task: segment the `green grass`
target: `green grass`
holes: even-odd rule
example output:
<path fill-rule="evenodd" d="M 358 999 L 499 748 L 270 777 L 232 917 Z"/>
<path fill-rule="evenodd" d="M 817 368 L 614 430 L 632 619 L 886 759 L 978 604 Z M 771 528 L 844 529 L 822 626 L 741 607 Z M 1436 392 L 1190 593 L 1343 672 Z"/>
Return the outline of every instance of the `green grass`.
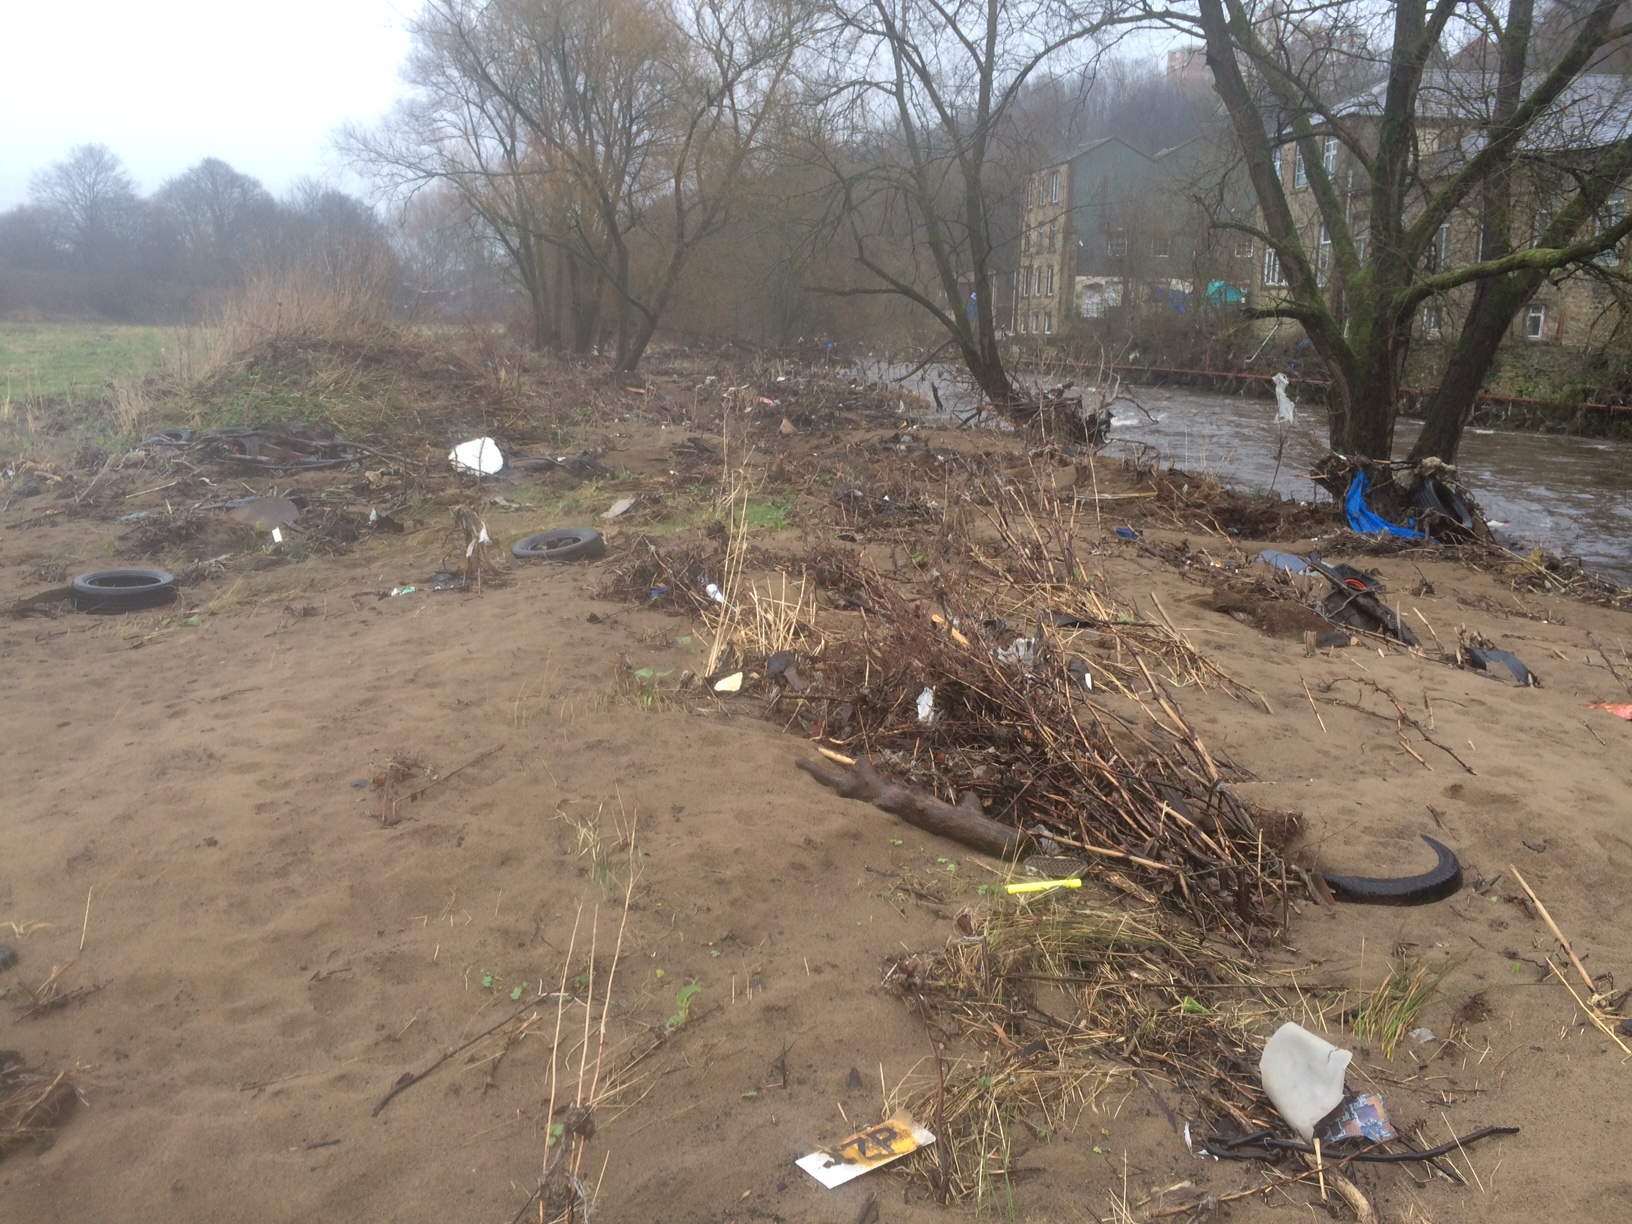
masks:
<path fill-rule="evenodd" d="M 89 323 L 40 323 L 0 322 L 0 400 L 22 401 L 52 397 L 101 397 L 108 379 L 140 377 L 160 367 L 166 346 L 173 342 L 173 328 Z"/>

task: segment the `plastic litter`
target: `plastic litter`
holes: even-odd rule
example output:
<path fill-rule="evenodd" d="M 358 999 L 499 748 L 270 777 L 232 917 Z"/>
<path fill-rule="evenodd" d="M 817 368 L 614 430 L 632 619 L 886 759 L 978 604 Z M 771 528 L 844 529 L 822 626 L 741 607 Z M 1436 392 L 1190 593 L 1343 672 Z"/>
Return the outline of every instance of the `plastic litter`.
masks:
<path fill-rule="evenodd" d="M 1431 1029 L 1424 1027 L 1420 1027 L 1410 1031 L 1408 1035 L 1410 1038 L 1419 1044 L 1425 1044 L 1430 1043 L 1436 1040 L 1436 1036 Z"/>
<path fill-rule="evenodd" d="M 1486 649 L 1474 647 L 1464 647 L 1464 652 L 1468 663 L 1478 670 L 1489 673 L 1491 663 L 1502 663 L 1520 685 L 1540 687 L 1540 680 L 1511 652 L 1499 649 Z"/>
<path fill-rule="evenodd" d="M 394 588 L 390 593 L 391 596 L 398 596 L 416 593 L 417 589 L 414 585 L 405 585 Z"/>
<path fill-rule="evenodd" d="M 1382 1097 L 1373 1093 L 1361 1093 L 1348 1100 L 1343 1109 L 1321 1133 L 1322 1142 L 1337 1143 L 1352 1139 L 1362 1139 L 1377 1142 L 1385 1142 L 1397 1138 L 1397 1134 L 1388 1117 Z"/>
<path fill-rule="evenodd" d="M 1140 533 L 1128 526 L 1117 526 L 1114 530 L 1114 534 L 1119 538 L 1130 541 L 1140 539 Z"/>
<path fill-rule="evenodd" d="M 1278 372 L 1272 379 L 1277 405 L 1276 423 L 1291 425 L 1294 421 L 1295 404 L 1287 394 L 1288 376 L 1283 372 Z"/>
<path fill-rule="evenodd" d="M 710 583 L 705 587 L 705 592 L 711 600 L 717 603 L 724 604 L 725 600 L 723 594 L 717 584 Z"/>
<path fill-rule="evenodd" d="M 739 671 L 721 678 L 713 684 L 714 692 L 725 693 L 735 693 L 741 690 L 745 674 Z"/>
<path fill-rule="evenodd" d="M 1282 551 L 1270 549 L 1260 552 L 1255 559 L 1256 562 L 1270 565 L 1293 574 L 1306 574 L 1314 571 L 1303 558 Z"/>
<path fill-rule="evenodd" d="M 796 1164 L 827 1188 L 836 1188 L 872 1170 L 936 1142 L 934 1134 L 916 1123 L 908 1111 L 900 1110 L 888 1120 L 860 1131 L 829 1147 L 797 1159 Z"/>
<path fill-rule="evenodd" d="M 491 475 L 503 470 L 505 459 L 495 440 L 486 436 L 463 442 L 454 447 L 448 457 L 455 469 L 464 473 L 480 475 Z"/>
<path fill-rule="evenodd" d="M 1624 720 L 1632 721 L 1632 703 L 1622 704 L 1599 702 L 1588 704 L 1587 708 L 1605 710 Z"/>
<path fill-rule="evenodd" d="M 603 520 L 612 520 L 627 512 L 635 503 L 635 498 L 629 497 L 618 500 L 606 511 L 599 516 Z"/>
<path fill-rule="evenodd" d="M 1263 1087 L 1271 1102 L 1299 1137 L 1308 1143 L 1313 1140 L 1316 1125 L 1342 1103 L 1344 1095 L 1344 1074 L 1353 1056 L 1352 1052 L 1340 1049 L 1295 1023 L 1289 1022 L 1280 1027 L 1267 1042 L 1260 1061 L 1260 1073 Z"/>
<path fill-rule="evenodd" d="M 1370 485 L 1364 471 L 1356 473 L 1345 495 L 1344 503 L 1347 520 L 1351 529 L 1359 534 L 1370 535 L 1388 534 L 1399 537 L 1416 539 L 1425 538 L 1423 533 L 1416 530 L 1414 520 L 1403 527 L 1389 522 L 1373 512 L 1365 502 L 1365 495 Z"/>
<path fill-rule="evenodd" d="M 934 687 L 925 687 L 917 699 L 917 713 L 919 722 L 926 724 L 932 722 L 934 715 Z"/>

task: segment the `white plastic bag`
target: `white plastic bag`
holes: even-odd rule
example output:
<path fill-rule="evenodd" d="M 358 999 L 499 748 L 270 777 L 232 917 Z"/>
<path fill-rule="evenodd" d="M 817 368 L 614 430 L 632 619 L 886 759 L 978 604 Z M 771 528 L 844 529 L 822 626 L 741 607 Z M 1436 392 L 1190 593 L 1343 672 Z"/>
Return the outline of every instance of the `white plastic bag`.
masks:
<path fill-rule="evenodd" d="M 1261 1082 L 1272 1104 L 1304 1142 L 1312 1142 L 1316 1123 L 1339 1106 L 1343 1099 L 1345 1071 L 1353 1056 L 1351 1052 L 1340 1049 L 1294 1023 L 1288 1022 L 1276 1031 L 1267 1042 L 1260 1061 Z"/>
<path fill-rule="evenodd" d="M 456 470 L 469 474 L 488 475 L 496 474 L 503 468 L 505 460 L 495 440 L 487 436 L 459 443 L 450 453 L 448 458 Z"/>

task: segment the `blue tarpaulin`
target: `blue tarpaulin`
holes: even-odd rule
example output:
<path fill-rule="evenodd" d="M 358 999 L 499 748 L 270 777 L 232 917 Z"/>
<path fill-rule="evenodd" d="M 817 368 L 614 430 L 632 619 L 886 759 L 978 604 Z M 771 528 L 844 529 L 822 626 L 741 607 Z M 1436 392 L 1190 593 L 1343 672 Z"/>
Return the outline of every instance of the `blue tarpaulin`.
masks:
<path fill-rule="evenodd" d="M 1348 524 L 1356 533 L 1368 535 L 1386 534 L 1408 538 L 1423 538 L 1423 534 L 1415 529 L 1414 520 L 1409 520 L 1405 527 L 1386 521 L 1371 510 L 1364 500 L 1369 486 L 1367 475 L 1363 472 L 1357 472 L 1347 491 L 1344 501 Z"/>

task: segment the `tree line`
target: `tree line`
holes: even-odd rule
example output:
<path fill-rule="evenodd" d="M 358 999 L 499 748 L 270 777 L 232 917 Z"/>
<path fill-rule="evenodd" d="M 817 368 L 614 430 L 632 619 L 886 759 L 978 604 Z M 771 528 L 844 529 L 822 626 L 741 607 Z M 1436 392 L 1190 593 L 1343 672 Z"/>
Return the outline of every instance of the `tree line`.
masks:
<path fill-rule="evenodd" d="M 144 197 L 117 155 L 102 144 L 81 145 L 31 179 L 28 202 L 0 214 L 0 313 L 24 311 L 47 316 L 91 315 L 126 321 L 180 321 L 199 317 L 213 297 L 241 286 L 250 274 L 312 260 L 333 266 L 371 264 L 387 271 L 397 259 L 390 232 L 369 203 L 311 179 L 300 182 L 280 200 L 256 180 L 217 158 L 206 158 Z"/>

